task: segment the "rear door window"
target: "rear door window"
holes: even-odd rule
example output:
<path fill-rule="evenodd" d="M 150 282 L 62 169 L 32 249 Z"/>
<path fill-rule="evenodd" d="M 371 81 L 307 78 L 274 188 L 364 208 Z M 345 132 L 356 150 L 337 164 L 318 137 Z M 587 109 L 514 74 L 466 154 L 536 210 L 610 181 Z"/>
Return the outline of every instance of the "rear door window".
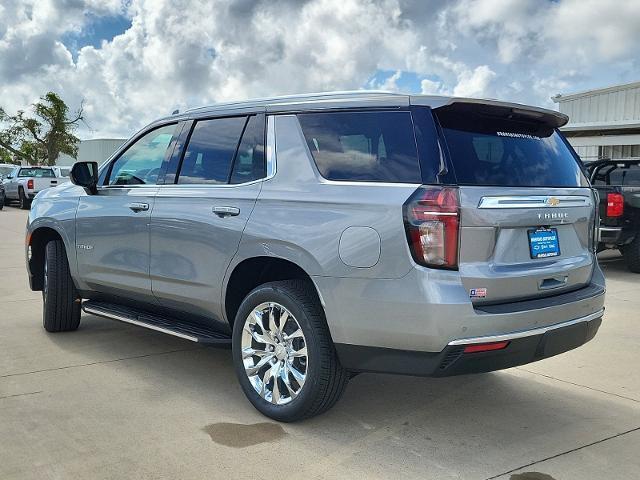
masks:
<path fill-rule="evenodd" d="M 412 120 L 410 112 L 372 111 L 374 112 L 349 112 L 309 113 L 299 114 L 298 118 L 307 144 L 320 173 L 326 179 L 340 181 L 358 181 L 412 183 L 421 183 L 421 175 Z"/>
<path fill-rule="evenodd" d="M 178 179 L 178 184 L 224 184 L 228 183 L 234 156 L 247 119 L 246 117 L 229 117 L 197 121 L 190 136 L 184 155 Z"/>
<path fill-rule="evenodd" d="M 237 184 L 246 183 L 266 177 L 266 165 L 264 151 L 264 131 L 265 119 L 264 114 L 250 117 L 244 130 L 241 142 L 238 148 L 233 164 L 233 168 L 230 180 L 230 184 Z"/>
<path fill-rule="evenodd" d="M 588 184 L 576 158 L 561 136 L 555 129 L 534 121 L 518 121 L 495 117 L 470 110 L 460 112 L 443 110 L 436 112 L 450 156 L 457 182 L 461 185 L 505 186 L 528 187 L 569 187 L 584 186 Z"/>

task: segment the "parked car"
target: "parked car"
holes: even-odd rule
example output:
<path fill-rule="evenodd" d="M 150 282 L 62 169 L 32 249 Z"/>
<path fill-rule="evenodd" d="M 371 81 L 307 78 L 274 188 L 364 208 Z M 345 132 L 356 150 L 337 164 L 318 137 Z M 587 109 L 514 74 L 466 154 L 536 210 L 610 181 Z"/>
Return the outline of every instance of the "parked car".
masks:
<path fill-rule="evenodd" d="M 201 343 L 231 345 L 236 373 L 245 395 L 260 412 L 279 421 L 295 421 L 321 413 L 335 404 L 354 372 L 379 372 L 438 377 L 506 368 L 546 358 L 580 346 L 594 337 L 603 317 L 605 282 L 595 256 L 596 199 L 576 155 L 558 130 L 568 119 L 556 111 L 490 100 L 370 93 L 342 93 L 280 98 L 216 105 L 157 120 L 133 136 L 100 168 L 93 162 L 76 162 L 70 175 L 74 184 L 47 190 L 36 197 L 27 223 L 26 254 L 31 289 L 43 292 L 44 328 L 50 332 L 77 330 L 82 310 Z"/>
<path fill-rule="evenodd" d="M 640 274 L 640 159 L 618 160 L 605 159 L 591 163 L 587 167 L 593 185 L 598 190 L 600 199 L 599 216 L 599 250 L 612 249 L 620 250 L 630 271 Z"/>
<path fill-rule="evenodd" d="M 19 200 L 20 208 L 29 209 L 31 202 L 37 193 L 47 188 L 53 187 L 65 182 L 60 180 L 52 167 L 31 166 L 27 167 L 15 166 L 13 171 L 9 173 L 4 182 L 5 188 L 6 202 Z"/>
<path fill-rule="evenodd" d="M 4 206 L 5 202 L 5 193 L 4 184 L 2 183 L 2 179 L 0 179 L 0 210 L 2 210 Z"/>

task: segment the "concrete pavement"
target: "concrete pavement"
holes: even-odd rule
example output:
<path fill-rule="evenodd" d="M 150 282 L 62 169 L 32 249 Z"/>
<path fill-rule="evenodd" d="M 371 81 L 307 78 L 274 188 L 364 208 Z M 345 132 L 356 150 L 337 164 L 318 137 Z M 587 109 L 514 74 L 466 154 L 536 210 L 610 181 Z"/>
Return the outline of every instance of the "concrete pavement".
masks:
<path fill-rule="evenodd" d="M 236 381 L 229 351 L 207 348 L 159 333 L 84 314 L 78 332 L 48 335 L 41 327 L 41 294 L 28 290 L 23 255 L 25 212 L 7 206 L 0 214 L 0 479 L 245 478 L 295 477 L 306 479 L 370 478 L 565 480 L 640 478 L 640 275 L 629 274 L 618 257 L 606 253 L 603 262 L 608 281 L 607 314 L 597 338 L 580 349 L 524 367 L 482 375 L 435 379 L 363 374 L 353 379 L 341 401 L 328 413 L 300 424 L 277 424 L 258 414 L 244 397 Z"/>

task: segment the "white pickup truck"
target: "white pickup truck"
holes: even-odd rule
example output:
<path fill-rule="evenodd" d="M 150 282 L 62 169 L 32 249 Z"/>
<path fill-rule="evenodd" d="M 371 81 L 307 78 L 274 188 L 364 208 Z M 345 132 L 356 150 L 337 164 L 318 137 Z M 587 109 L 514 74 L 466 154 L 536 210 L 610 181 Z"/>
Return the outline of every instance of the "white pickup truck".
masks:
<path fill-rule="evenodd" d="M 32 200 L 39 191 L 65 183 L 70 179 L 57 176 L 54 167 L 36 167 L 17 166 L 5 178 L 3 182 L 5 190 L 5 204 L 16 200 L 20 203 L 20 208 L 25 209 L 29 208 Z"/>

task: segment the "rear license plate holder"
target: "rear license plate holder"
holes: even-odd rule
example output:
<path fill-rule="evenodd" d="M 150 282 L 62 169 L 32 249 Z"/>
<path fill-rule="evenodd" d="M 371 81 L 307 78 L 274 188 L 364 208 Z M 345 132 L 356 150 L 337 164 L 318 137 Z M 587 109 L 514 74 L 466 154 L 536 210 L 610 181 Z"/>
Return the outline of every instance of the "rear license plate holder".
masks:
<path fill-rule="evenodd" d="M 559 256 L 560 254 L 559 236 L 556 228 L 538 228 L 528 230 L 529 250 L 531 259 L 539 259 Z"/>

